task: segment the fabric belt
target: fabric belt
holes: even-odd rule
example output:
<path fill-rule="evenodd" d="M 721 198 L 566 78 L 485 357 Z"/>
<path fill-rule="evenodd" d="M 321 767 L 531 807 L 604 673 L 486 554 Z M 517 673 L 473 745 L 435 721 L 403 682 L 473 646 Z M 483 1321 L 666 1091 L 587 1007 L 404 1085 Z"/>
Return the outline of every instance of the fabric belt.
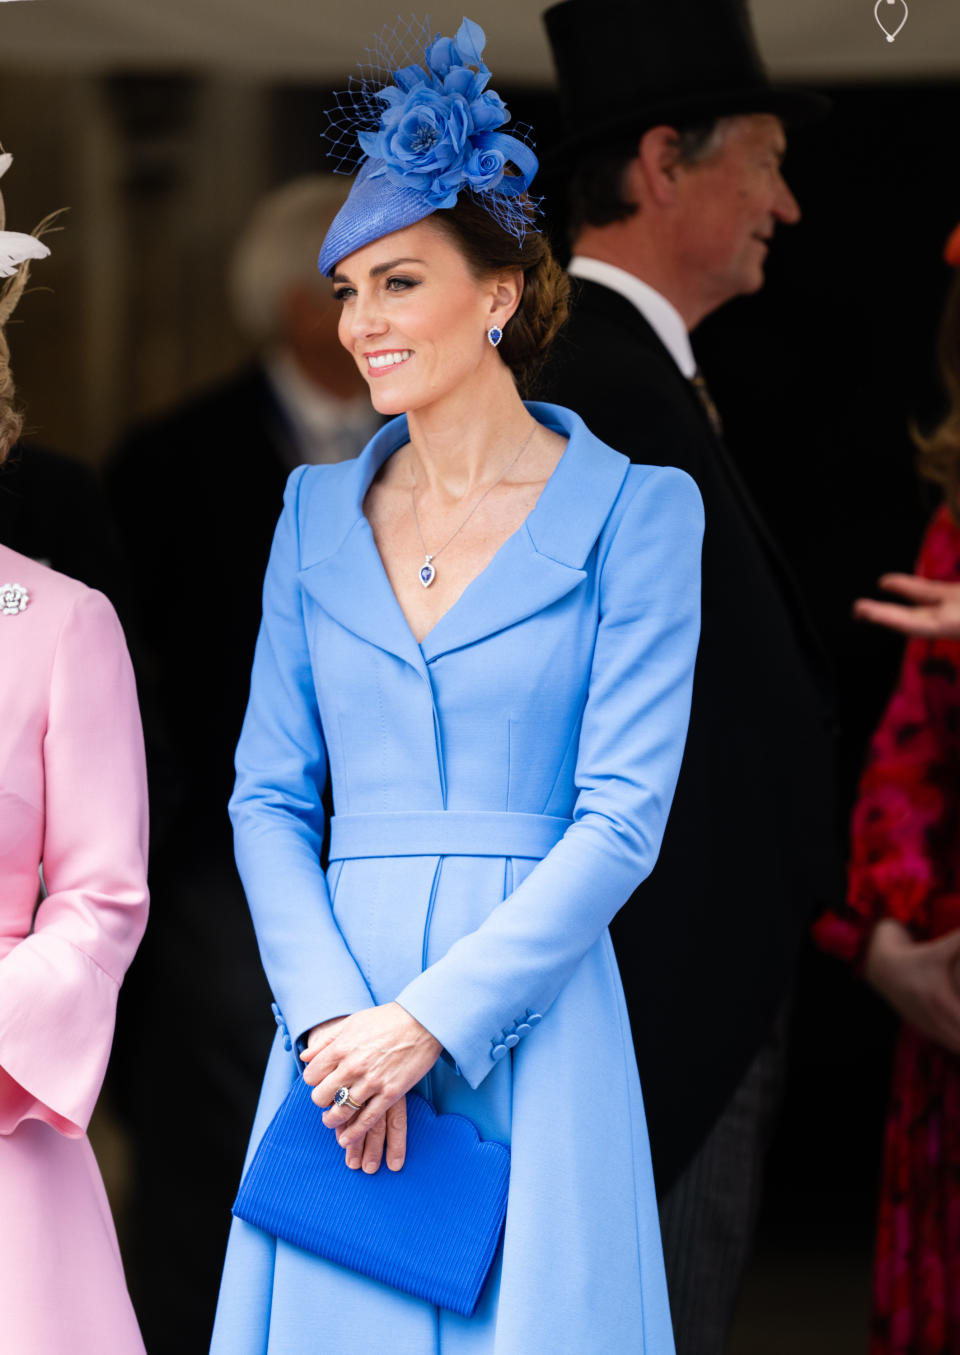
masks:
<path fill-rule="evenodd" d="M 365 857 L 461 855 L 542 859 L 561 838 L 572 823 L 571 819 L 530 813 L 438 810 L 336 815 L 331 818 L 330 861 Z"/>

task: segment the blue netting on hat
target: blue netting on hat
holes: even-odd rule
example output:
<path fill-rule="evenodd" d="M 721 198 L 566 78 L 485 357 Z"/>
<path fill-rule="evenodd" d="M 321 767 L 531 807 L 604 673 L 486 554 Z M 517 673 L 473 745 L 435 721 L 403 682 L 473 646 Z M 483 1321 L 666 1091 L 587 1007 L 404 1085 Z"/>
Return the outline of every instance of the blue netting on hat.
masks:
<path fill-rule="evenodd" d="M 366 155 L 358 139 L 359 131 L 376 132 L 385 107 L 378 95 L 384 87 L 393 83 L 395 71 L 423 61 L 425 52 L 434 39 L 430 19 L 410 16 L 405 20 L 399 17 L 394 27 L 385 27 L 365 51 L 365 57 L 357 62 L 357 73 L 349 75 L 346 89 L 335 92 L 333 105 L 324 111 L 328 124 L 320 135 L 327 144 L 326 154 L 336 173 L 354 173 Z"/>
<path fill-rule="evenodd" d="M 350 252 L 390 232 L 416 223 L 437 209 L 452 207 L 462 192 L 470 193 L 519 242 L 534 224 L 538 204 L 526 193 L 538 167 L 529 127 L 501 131 L 511 116 L 499 96 L 487 87 L 491 72 L 481 58 L 486 38 L 480 26 L 465 18 L 455 38 L 433 37 L 428 20 L 411 19 L 383 31 L 329 111 L 325 136 L 337 172 L 352 172 L 362 161 L 362 171 L 323 244 L 318 265 L 325 274 Z"/>

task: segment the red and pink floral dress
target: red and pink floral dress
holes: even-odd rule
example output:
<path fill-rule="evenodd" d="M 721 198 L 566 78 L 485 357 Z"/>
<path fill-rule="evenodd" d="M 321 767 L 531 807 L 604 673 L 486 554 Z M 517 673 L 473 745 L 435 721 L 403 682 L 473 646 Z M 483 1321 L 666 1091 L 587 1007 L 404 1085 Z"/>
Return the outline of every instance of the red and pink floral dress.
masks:
<path fill-rule="evenodd" d="M 873 739 L 853 816 L 848 896 L 845 908 L 819 918 L 814 935 L 821 947 L 853 963 L 860 962 L 874 922 L 887 916 L 902 922 L 917 939 L 932 939 L 960 927 L 960 641 L 910 640 L 907 645 L 899 682 Z M 874 1309 L 870 1355 L 960 1355 L 960 1058 L 904 1025 L 898 1037 L 886 1123 L 874 1275 Z M 931 521 L 921 551 L 917 572 L 934 579 L 960 580 L 960 531 L 944 507 Z"/>

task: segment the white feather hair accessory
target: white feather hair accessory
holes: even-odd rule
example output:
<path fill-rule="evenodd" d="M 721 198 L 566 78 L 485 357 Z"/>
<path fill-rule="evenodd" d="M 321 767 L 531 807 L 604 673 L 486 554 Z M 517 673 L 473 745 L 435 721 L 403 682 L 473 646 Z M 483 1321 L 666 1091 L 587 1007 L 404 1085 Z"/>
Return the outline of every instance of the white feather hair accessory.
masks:
<path fill-rule="evenodd" d="M 35 236 L 23 233 L 4 230 L 5 214 L 2 195 L 0 193 L 0 278 L 10 277 L 14 275 L 21 264 L 28 260 L 41 259 L 48 256 L 50 249 Z M 14 160 L 11 154 L 4 152 L 0 154 L 0 179 L 6 172 Z"/>

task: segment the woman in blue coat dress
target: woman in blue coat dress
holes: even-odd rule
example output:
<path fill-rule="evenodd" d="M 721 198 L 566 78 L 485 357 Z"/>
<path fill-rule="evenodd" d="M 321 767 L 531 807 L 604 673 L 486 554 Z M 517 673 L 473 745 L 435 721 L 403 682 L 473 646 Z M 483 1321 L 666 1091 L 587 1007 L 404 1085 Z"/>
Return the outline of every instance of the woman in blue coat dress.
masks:
<path fill-rule="evenodd" d="M 698 633 L 701 506 L 694 483 L 677 470 L 632 466 L 561 406 L 522 403 L 516 384 L 563 318 L 563 282 L 523 192 L 537 164 L 525 143 L 500 131 L 507 114 L 486 83 L 482 31 L 466 19 L 455 39 L 437 39 L 374 97 L 378 121 L 358 138 L 367 159 L 319 257 L 343 309 L 340 331 L 388 422 L 354 463 L 298 469 L 290 478 L 265 583 L 264 610 L 231 805 L 238 860 L 281 1026 L 266 1072 L 250 1153 L 298 1074 L 296 1055 L 351 1168 L 400 1170 L 405 1152 L 405 1093 L 416 1086 L 440 1112 L 459 1112 L 512 1149 L 505 1236 L 475 1316 L 465 1319 L 334 1265 L 234 1220 L 212 1344 L 215 1355 L 303 1355 L 332 1343 L 372 1355 L 554 1355 L 564 1352 L 672 1354 L 673 1346 L 641 1092 L 607 923 L 654 865 L 682 754 Z M 326 872 L 320 865 L 325 826 L 321 795 L 329 777 L 334 805 Z M 348 1088 L 350 1104 L 330 1107 L 337 1089 Z"/>

